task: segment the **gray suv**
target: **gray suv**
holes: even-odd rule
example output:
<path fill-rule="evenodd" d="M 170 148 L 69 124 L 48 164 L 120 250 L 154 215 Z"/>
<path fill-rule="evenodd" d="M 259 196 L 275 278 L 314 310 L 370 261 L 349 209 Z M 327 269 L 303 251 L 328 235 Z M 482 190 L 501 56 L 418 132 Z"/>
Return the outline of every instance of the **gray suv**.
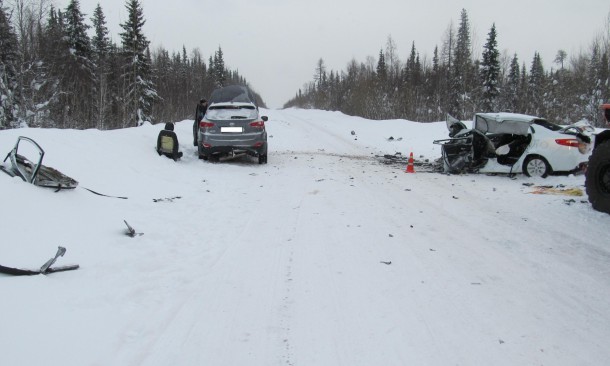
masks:
<path fill-rule="evenodd" d="M 246 155 L 257 157 L 259 164 L 267 164 L 267 134 L 264 123 L 269 119 L 265 116 L 261 116 L 254 96 L 246 86 L 234 85 L 216 89 L 211 95 L 207 112 L 199 124 L 197 134 L 198 155 L 200 159 L 217 161 L 221 158 L 231 158 Z"/>

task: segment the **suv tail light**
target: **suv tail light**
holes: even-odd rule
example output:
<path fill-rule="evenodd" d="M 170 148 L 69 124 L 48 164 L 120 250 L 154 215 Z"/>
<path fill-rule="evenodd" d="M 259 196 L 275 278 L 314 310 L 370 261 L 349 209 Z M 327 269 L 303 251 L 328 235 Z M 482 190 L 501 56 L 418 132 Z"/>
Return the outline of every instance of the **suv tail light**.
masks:
<path fill-rule="evenodd" d="M 215 126 L 215 124 L 211 122 L 205 122 L 203 121 L 199 123 L 199 126 L 202 128 L 210 128 Z"/>
<path fill-rule="evenodd" d="M 252 122 L 249 124 L 251 127 L 258 128 L 264 128 L 265 126 L 264 121 L 260 120 L 262 121 L 258 121 Z"/>

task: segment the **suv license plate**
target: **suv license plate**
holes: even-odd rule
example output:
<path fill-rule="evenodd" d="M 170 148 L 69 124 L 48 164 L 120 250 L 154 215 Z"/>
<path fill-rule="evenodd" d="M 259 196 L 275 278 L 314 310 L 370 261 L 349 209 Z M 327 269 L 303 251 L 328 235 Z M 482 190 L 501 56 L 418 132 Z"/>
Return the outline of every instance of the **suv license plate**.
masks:
<path fill-rule="evenodd" d="M 242 133 L 243 131 L 243 127 L 221 127 L 221 133 Z"/>

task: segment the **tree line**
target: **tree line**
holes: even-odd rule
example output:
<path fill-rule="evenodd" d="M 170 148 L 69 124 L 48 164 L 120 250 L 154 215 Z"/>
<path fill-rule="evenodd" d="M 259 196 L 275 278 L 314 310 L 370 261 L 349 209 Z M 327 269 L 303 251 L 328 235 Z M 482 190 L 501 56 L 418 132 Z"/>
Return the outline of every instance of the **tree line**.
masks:
<path fill-rule="evenodd" d="M 193 117 L 196 104 L 200 98 L 209 96 L 216 87 L 232 84 L 248 84 L 238 72 L 226 67 L 221 46 L 205 62 L 201 50 L 195 49 L 188 55 L 185 46 L 180 52 L 170 52 L 162 48 L 151 51 L 143 27 L 146 22 L 140 0 L 126 0 L 127 18 L 121 25 L 120 45 L 111 40 L 102 6 L 98 3 L 88 24 L 77 0 L 72 0 L 64 10 L 54 8 L 51 0 L 13 0 L 9 5 L 0 0 L 0 129 L 23 127 L 115 129 L 139 125 L 145 121 L 175 121 Z M 260 105 L 264 106 L 262 99 L 255 93 Z"/>
<path fill-rule="evenodd" d="M 305 85 L 283 107 L 313 108 L 338 111 L 371 119 L 389 119 L 402 118 L 414 121 L 427 122 L 444 120 L 448 114 L 461 119 L 470 119 L 475 112 L 491 112 L 508 111 L 545 117 L 559 123 L 567 123 L 585 119 L 597 126 L 603 126 L 604 122 L 599 113 L 599 104 L 610 102 L 610 17 L 604 34 L 593 41 L 589 52 L 583 52 L 568 59 L 566 51 L 559 50 L 553 64 L 558 67 L 545 70 L 540 54 L 536 52 L 528 65 L 520 60 L 516 54 L 510 56 L 499 52 L 495 23 L 491 26 L 480 59 L 473 54 L 470 26 L 467 11 L 462 9 L 458 30 L 450 23 L 440 47 L 436 46 L 431 60 L 421 56 L 413 42 L 408 59 L 404 63 L 398 58 L 396 46 L 392 37 L 388 36 L 385 50 L 381 49 L 376 59 L 370 56 L 363 63 L 352 59 L 344 70 L 328 72 L 322 57 L 316 64 L 313 80 Z"/>

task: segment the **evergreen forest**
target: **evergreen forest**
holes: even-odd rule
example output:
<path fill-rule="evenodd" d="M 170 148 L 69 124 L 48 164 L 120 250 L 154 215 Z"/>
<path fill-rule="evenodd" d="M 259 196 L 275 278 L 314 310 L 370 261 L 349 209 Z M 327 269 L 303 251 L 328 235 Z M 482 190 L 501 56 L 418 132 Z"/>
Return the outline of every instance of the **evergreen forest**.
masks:
<path fill-rule="evenodd" d="M 238 72 L 226 68 L 221 46 L 206 61 L 198 48 L 188 53 L 184 45 L 181 51 L 168 51 L 162 48 L 151 51 L 149 42 L 142 29 L 146 21 L 140 0 L 126 0 L 127 19 L 121 24 L 120 43 L 115 43 L 111 39 L 102 7 L 98 4 L 89 20 L 85 19 L 78 0 L 72 0 L 65 9 L 54 9 L 51 0 L 0 0 L 0 129 L 24 127 L 67 128 L 82 129 L 95 128 L 104 130 L 137 126 L 146 120 L 153 123 L 194 118 L 196 103 L 203 97 L 208 97 L 215 88 L 231 84 L 248 84 Z M 254 93 L 263 107 L 264 103 L 258 94 Z"/>
<path fill-rule="evenodd" d="M 413 121 L 425 122 L 445 120 L 447 114 L 463 120 L 478 112 L 514 112 L 544 117 L 557 123 L 572 123 L 584 119 L 597 126 L 605 126 L 599 110 L 600 103 L 610 103 L 610 14 L 607 26 L 601 35 L 592 41 L 588 51 L 569 57 L 564 50 L 558 50 L 551 69 L 546 70 L 538 51 L 527 61 L 514 55 L 501 54 L 498 45 L 498 33 L 494 23 L 490 27 L 481 55 L 473 54 L 472 33 L 467 11 L 462 9 L 457 29 L 450 23 L 440 47 L 436 45 L 431 59 L 421 55 L 413 42 L 407 61 L 403 62 L 398 58 L 396 44 L 389 35 L 384 49 L 379 50 L 378 57 L 368 57 L 365 63 L 353 59 L 347 63 L 345 70 L 328 70 L 322 57 L 316 64 L 313 80 L 303 86 L 283 107 L 312 108 L 339 111 L 348 114 L 376 120 L 402 118 Z"/>
<path fill-rule="evenodd" d="M 113 129 L 137 126 L 146 121 L 153 123 L 193 118 L 196 101 L 223 85 L 249 83 L 236 71 L 226 67 L 221 46 L 211 52 L 206 61 L 200 49 L 169 51 L 161 47 L 152 50 L 143 29 L 145 18 L 141 0 L 126 0 L 127 19 L 121 25 L 119 44 L 111 39 L 102 7 L 98 4 L 89 20 L 85 18 L 78 0 L 71 0 L 66 9 L 55 9 L 51 0 L 0 0 L 0 129 L 24 127 Z M 605 30 L 576 56 L 559 49 L 551 67 L 546 69 L 538 52 L 529 61 L 515 54 L 500 53 L 498 43 L 499 36 L 494 23 L 490 27 L 480 54 L 474 51 L 472 30 L 466 10 L 462 10 L 457 28 L 450 22 L 439 46 L 435 47 L 431 58 L 419 52 L 414 42 L 406 61 L 400 60 L 395 41 L 389 35 L 384 48 L 364 62 L 351 59 L 344 70 L 328 70 L 322 57 L 316 64 L 312 80 L 304 85 L 284 106 L 340 111 L 347 114 L 372 119 L 404 119 L 421 122 L 442 121 L 449 114 L 460 119 L 470 119 L 473 113 L 507 111 L 541 116 L 558 123 L 569 123 L 585 119 L 597 126 L 603 126 L 598 105 L 610 102 L 610 14 Z M 261 97 L 255 92 L 260 106 L 266 106 Z"/>

